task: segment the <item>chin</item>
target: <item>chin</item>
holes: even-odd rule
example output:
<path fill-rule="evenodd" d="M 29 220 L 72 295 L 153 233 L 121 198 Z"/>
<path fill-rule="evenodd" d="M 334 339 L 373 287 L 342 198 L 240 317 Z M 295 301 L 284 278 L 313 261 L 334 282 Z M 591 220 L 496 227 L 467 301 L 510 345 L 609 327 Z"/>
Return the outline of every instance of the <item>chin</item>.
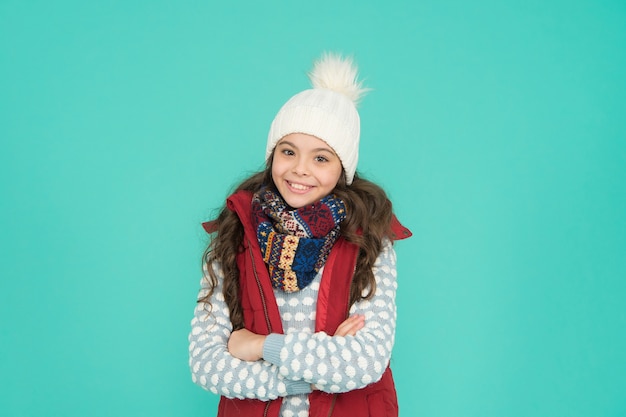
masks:
<path fill-rule="evenodd" d="M 300 208 L 316 201 L 322 197 L 317 198 L 316 194 L 308 194 L 310 193 L 301 194 L 295 193 L 290 190 L 287 186 L 283 187 L 276 186 L 277 190 L 288 205 L 293 208 Z"/>
<path fill-rule="evenodd" d="M 306 199 L 298 198 L 284 198 L 286 203 L 291 207 L 295 209 L 297 209 L 305 206 L 309 204 L 314 202 L 315 200 Z"/>

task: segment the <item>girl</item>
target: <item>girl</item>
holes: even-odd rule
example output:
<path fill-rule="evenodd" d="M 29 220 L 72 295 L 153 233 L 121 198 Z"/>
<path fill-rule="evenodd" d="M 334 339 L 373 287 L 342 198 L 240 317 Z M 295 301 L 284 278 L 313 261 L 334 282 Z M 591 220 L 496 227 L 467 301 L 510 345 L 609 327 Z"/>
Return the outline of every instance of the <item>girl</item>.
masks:
<path fill-rule="evenodd" d="M 221 395 L 217 416 L 274 417 L 335 416 L 397 416 L 398 410 L 395 389 L 389 365 L 394 340 L 396 276 L 393 240 L 410 236 L 410 231 L 399 224 L 392 213 L 391 205 L 382 188 L 356 175 L 360 126 L 356 105 L 364 92 L 352 61 L 335 55 L 325 54 L 315 64 L 310 76 L 314 88 L 296 94 L 279 111 L 271 125 L 266 150 L 266 169 L 245 180 L 228 199 L 217 219 L 202 225 L 213 238 L 203 257 L 204 276 L 189 340 L 190 362 L 193 381 L 209 391 Z"/>

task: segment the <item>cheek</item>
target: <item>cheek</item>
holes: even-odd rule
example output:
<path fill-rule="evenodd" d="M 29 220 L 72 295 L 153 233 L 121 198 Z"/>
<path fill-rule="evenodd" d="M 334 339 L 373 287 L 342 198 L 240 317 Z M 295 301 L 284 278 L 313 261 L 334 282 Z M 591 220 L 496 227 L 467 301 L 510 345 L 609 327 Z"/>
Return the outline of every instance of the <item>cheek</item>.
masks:
<path fill-rule="evenodd" d="M 281 168 L 281 166 L 280 162 L 277 162 L 276 158 L 274 158 L 271 168 L 272 176 L 275 176 L 273 177 L 280 175 L 281 171 L 280 166 Z"/>
<path fill-rule="evenodd" d="M 280 179 L 284 176 L 285 170 L 285 166 L 279 162 L 275 162 L 277 161 L 275 159 L 272 163 L 271 170 L 272 181 L 277 188 L 281 183 Z"/>
<path fill-rule="evenodd" d="M 277 180 L 279 179 L 279 174 L 276 172 L 275 167 L 276 166 L 272 165 L 271 174 L 271 178 L 274 185 L 274 186 L 278 186 Z"/>
<path fill-rule="evenodd" d="M 333 188 L 335 188 L 341 176 L 342 172 L 341 166 L 339 166 L 339 168 L 335 170 L 327 176 L 327 184 Z"/>

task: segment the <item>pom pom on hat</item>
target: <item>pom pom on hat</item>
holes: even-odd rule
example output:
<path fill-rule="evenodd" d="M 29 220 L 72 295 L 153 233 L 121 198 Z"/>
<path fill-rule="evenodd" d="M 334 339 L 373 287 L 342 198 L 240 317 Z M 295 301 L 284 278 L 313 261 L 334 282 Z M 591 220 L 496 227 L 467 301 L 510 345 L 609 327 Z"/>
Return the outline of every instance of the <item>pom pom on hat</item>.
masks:
<path fill-rule="evenodd" d="M 314 89 L 328 89 L 342 94 L 347 97 L 357 106 L 361 99 L 370 90 L 362 87 L 362 82 L 358 80 L 358 76 L 357 69 L 350 57 L 343 58 L 339 55 L 328 53 L 324 53 L 320 59 L 314 63 L 314 67 L 309 74 L 309 78 Z"/>
<path fill-rule="evenodd" d="M 266 150 L 266 158 L 270 157 L 276 144 L 285 136 L 292 133 L 304 133 L 320 138 L 331 146 L 340 159 L 346 174 L 346 184 L 351 184 L 355 173 L 358 160 L 358 152 L 360 133 L 360 120 L 356 107 L 362 97 L 369 89 L 363 88 L 358 78 L 357 69 L 352 60 L 336 54 L 325 53 L 315 64 L 309 75 L 313 88 L 296 94 L 285 103 L 274 119 L 269 132 Z"/>

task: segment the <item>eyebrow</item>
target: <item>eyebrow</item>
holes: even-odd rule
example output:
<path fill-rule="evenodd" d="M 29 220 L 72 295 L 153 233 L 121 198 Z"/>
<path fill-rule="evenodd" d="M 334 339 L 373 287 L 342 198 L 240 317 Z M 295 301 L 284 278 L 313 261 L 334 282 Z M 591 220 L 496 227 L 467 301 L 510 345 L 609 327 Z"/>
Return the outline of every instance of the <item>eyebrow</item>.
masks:
<path fill-rule="evenodd" d="M 312 150 L 314 152 L 325 151 L 330 153 L 334 155 L 336 153 L 330 148 L 322 147 L 320 148 L 316 148 Z M 277 146 L 280 145 L 288 145 L 294 148 L 298 149 L 298 147 L 294 144 L 292 142 L 286 141 L 280 141 Z"/>

